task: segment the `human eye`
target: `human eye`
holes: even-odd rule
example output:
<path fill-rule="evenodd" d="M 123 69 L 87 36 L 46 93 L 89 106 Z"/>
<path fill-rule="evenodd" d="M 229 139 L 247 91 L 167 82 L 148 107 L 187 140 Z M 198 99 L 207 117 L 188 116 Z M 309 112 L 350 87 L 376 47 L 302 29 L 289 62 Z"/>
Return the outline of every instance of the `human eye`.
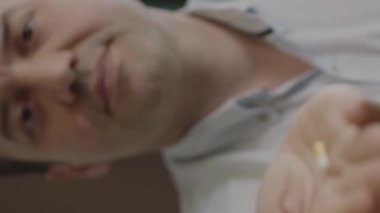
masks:
<path fill-rule="evenodd" d="M 19 53 L 19 54 L 23 56 L 29 54 L 32 48 L 33 41 L 35 36 L 34 26 L 33 23 L 33 19 L 31 15 L 30 17 L 23 21 L 18 33 L 16 42 L 17 50 Z"/>
<path fill-rule="evenodd" d="M 27 20 L 24 24 L 22 28 L 20 37 L 21 37 L 22 42 L 24 42 L 26 44 L 30 43 L 32 41 L 34 33 L 32 22 L 31 20 Z"/>
<path fill-rule="evenodd" d="M 33 111 L 33 109 L 29 106 L 27 105 L 25 105 L 21 107 L 19 117 L 22 130 L 26 135 L 28 137 L 34 138 L 34 133 L 35 117 Z"/>

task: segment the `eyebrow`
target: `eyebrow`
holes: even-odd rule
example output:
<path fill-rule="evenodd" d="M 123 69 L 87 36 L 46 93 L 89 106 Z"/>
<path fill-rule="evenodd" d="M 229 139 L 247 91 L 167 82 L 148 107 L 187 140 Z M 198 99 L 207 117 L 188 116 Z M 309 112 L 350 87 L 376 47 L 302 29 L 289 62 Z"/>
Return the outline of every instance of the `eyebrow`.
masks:
<path fill-rule="evenodd" d="M 4 12 L 1 18 L 2 30 L 2 40 L 1 38 L 2 49 L 3 56 L 5 52 L 6 53 L 9 48 L 10 38 L 10 29 L 9 16 L 12 11 L 14 11 L 15 10 L 12 10 Z"/>
<path fill-rule="evenodd" d="M 2 101 L 0 104 L 0 136 L 6 139 L 7 140 L 13 140 L 9 131 L 9 105 L 5 102 L 7 101 Z"/>
<path fill-rule="evenodd" d="M 17 4 L 9 8 L 5 11 L 3 13 L 1 16 L 1 24 L 2 26 L 0 27 L 2 31 L 0 34 L 2 37 L 0 43 L 1 41 L 1 57 L 5 57 L 5 56 L 8 52 L 10 46 L 11 38 L 11 30 L 10 17 L 20 9 L 26 5 L 21 5 Z"/>

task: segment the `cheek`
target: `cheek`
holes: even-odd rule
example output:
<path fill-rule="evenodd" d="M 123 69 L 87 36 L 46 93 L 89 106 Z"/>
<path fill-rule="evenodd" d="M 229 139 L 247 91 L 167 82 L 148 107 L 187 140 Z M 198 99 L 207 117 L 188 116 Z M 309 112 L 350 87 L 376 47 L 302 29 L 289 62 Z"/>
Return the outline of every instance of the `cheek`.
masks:
<path fill-rule="evenodd" d="M 100 131 L 100 129 L 92 124 L 84 117 L 80 115 L 65 113 L 60 112 L 50 117 L 46 123 L 41 138 L 39 142 L 39 149 L 44 150 L 59 150 L 74 149 L 78 149 L 82 147 L 87 148 L 87 146 L 97 144 L 104 140 L 104 131 Z"/>
<path fill-rule="evenodd" d="M 113 12 L 112 6 L 107 0 L 103 1 L 96 0 L 39 0 L 39 4 L 37 8 L 36 22 L 39 29 L 47 38 L 51 37 L 58 38 L 63 37 L 68 34 L 69 35 L 73 33 L 86 35 L 103 28 L 115 22 L 118 15 Z"/>
<path fill-rule="evenodd" d="M 106 24 L 108 18 L 106 14 L 100 16 L 100 11 L 88 7 L 84 7 L 67 4 L 61 5 L 57 5 L 52 3 L 40 10 L 37 14 L 37 23 L 40 23 L 42 30 L 52 34 L 56 33 L 54 32 L 61 33 L 66 31 L 69 29 L 73 31 L 90 31 L 87 29 L 93 29 L 102 26 Z M 64 1 L 60 1 L 61 3 L 66 2 Z"/>
<path fill-rule="evenodd" d="M 59 29 L 58 26 L 62 27 L 78 25 L 86 26 L 87 25 L 94 25 L 94 23 L 103 24 L 109 23 L 118 20 L 122 17 L 126 18 L 128 17 L 137 15 L 139 13 L 134 10 L 138 8 L 135 6 L 132 10 L 128 6 L 129 4 L 124 3 L 129 1 L 111 0 L 36 0 L 40 2 L 39 3 L 38 7 L 43 16 L 48 19 L 50 23 L 54 23 L 54 29 Z"/>
<path fill-rule="evenodd" d="M 128 25 L 131 27 L 137 27 L 146 26 L 146 22 L 150 22 L 147 13 L 149 11 L 144 8 L 138 0 L 35 0 L 40 2 L 37 7 L 41 15 L 52 28 L 51 29 L 55 30 L 63 28 L 75 28 L 75 26 L 87 27 L 90 26 L 108 26 L 111 24 L 115 24 L 119 25 L 122 24 Z"/>
<path fill-rule="evenodd" d="M 136 10 L 129 8 L 115 0 L 39 0 L 40 4 L 35 17 L 36 27 L 40 35 L 42 49 L 67 48 L 80 42 L 85 40 L 93 35 L 97 32 L 103 31 L 107 29 L 111 29 L 116 25 L 118 29 L 121 26 L 129 28 L 145 28 L 147 25 L 144 20 L 146 19 L 143 10 Z M 64 47 L 59 45 L 67 45 Z"/>

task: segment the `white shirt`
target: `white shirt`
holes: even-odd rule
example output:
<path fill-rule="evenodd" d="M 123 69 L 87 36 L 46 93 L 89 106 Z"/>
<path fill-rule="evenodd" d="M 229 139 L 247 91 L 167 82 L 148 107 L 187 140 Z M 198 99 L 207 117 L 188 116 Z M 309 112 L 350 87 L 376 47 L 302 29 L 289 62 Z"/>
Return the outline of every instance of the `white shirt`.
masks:
<path fill-rule="evenodd" d="M 380 65 L 380 21 L 380 2 L 376 0 L 190 0 L 186 9 L 191 10 L 204 16 L 208 13 L 214 14 L 214 18 L 226 16 L 225 10 L 234 11 L 240 11 L 240 19 L 237 17 L 231 17 L 231 22 L 241 25 L 243 21 L 247 26 L 251 26 L 255 25 L 255 21 L 248 22 L 246 20 L 250 13 L 245 12 L 253 8 L 257 13 L 251 14 L 254 20 L 258 18 L 257 17 L 270 25 L 275 31 L 274 36 L 269 39 L 280 47 L 309 61 L 322 69 L 331 75 L 348 80 L 372 82 L 376 83 L 380 81 L 379 69 Z"/>
<path fill-rule="evenodd" d="M 192 0 L 185 9 L 197 15 L 215 20 L 240 30 L 256 35 L 268 32 L 268 24 L 275 32 L 266 38 L 279 47 L 308 61 L 325 72 L 301 91 L 283 101 L 269 105 L 246 107 L 241 104 L 245 98 L 260 98 L 257 91 L 249 91 L 240 97 L 236 97 L 230 100 L 195 126 L 179 144 L 164 151 L 166 161 L 175 181 L 180 197 L 182 213 L 255 213 L 256 200 L 260 179 L 270 163 L 300 105 L 317 90 L 323 86 L 337 81 L 349 83 L 365 83 L 360 85 L 372 94 L 380 91 L 376 84 L 380 82 L 380 46 L 380 7 L 380 2 L 376 0 L 260 0 Z M 278 92 L 288 86 L 284 85 Z"/>

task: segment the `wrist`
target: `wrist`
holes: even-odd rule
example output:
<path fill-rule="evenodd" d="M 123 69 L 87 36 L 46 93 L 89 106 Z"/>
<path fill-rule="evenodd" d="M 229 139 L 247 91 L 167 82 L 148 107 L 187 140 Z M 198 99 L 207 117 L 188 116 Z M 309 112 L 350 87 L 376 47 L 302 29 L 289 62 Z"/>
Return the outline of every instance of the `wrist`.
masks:
<path fill-rule="evenodd" d="M 279 154 L 276 160 L 275 160 L 265 176 L 263 180 L 259 195 L 259 213 L 279 212 L 283 213 L 287 212 L 296 213 L 309 213 L 310 208 L 317 191 L 319 183 L 318 178 L 313 171 L 311 171 L 309 166 L 299 156 L 289 149 L 284 148 Z"/>

